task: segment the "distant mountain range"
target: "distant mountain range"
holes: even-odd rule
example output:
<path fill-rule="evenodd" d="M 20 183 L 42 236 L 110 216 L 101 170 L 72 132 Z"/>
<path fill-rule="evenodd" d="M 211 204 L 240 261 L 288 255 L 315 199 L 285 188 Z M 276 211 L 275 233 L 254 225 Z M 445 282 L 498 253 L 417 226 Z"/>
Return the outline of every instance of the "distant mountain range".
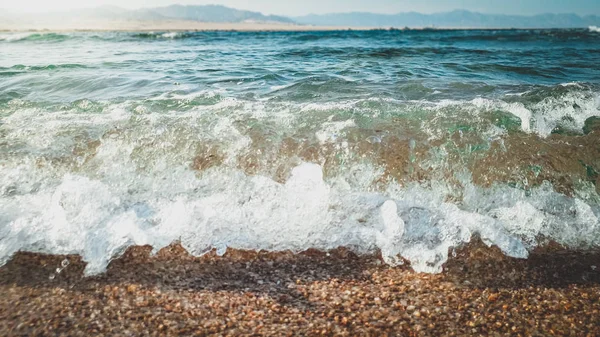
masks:
<path fill-rule="evenodd" d="M 235 9 L 219 5 L 190 6 L 178 5 L 134 10 L 128 10 L 112 6 L 104 6 L 96 8 L 32 15 L 2 14 L 2 21 L 19 21 L 25 24 L 29 22 L 47 22 L 51 21 L 66 22 L 76 20 L 130 21 L 143 22 L 174 21 L 190 21 L 212 23 L 267 23 L 293 25 L 327 26 L 376 28 L 403 27 L 419 28 L 426 27 L 455 28 L 566 28 L 600 26 L 600 17 L 593 15 L 583 17 L 575 14 L 544 14 L 532 16 L 527 16 L 488 14 L 459 10 L 444 13 L 428 14 L 409 12 L 394 14 L 356 13 L 337 13 L 321 15 L 309 15 L 291 18 L 282 16 L 267 15 L 257 12 Z"/>
<path fill-rule="evenodd" d="M 34 20 L 81 20 L 85 19 L 94 20 L 111 20 L 115 21 L 119 20 L 134 21 L 165 21 L 178 20 L 217 23 L 240 23 L 255 22 L 266 23 L 297 24 L 294 20 L 283 16 L 267 15 L 257 12 L 236 9 L 218 5 L 189 6 L 179 5 L 172 5 L 166 7 L 148 8 L 133 10 L 128 10 L 113 6 L 103 6 L 94 8 L 73 10 L 66 12 L 59 12 L 34 14 L 12 15 L 12 17 L 18 17 L 23 20 L 33 19 Z"/>
<path fill-rule="evenodd" d="M 274 22 L 290 24 L 296 23 L 291 19 L 283 16 L 267 15 L 263 15 L 262 13 L 230 8 L 218 5 L 192 6 L 173 5 L 171 6 L 152 9 L 150 11 L 170 19 L 190 20 L 204 22 L 232 23 L 243 22 Z"/>
<path fill-rule="evenodd" d="M 339 26 L 380 27 L 436 27 L 459 28 L 567 28 L 586 27 L 600 23 L 600 17 L 593 15 L 581 17 L 575 14 L 544 14 L 532 16 L 503 15 L 495 14 L 485 14 L 461 10 L 456 10 L 451 12 L 428 14 L 409 12 L 394 14 L 354 13 L 339 13 L 320 15 L 310 15 L 294 18 L 295 21 L 301 24 Z"/>

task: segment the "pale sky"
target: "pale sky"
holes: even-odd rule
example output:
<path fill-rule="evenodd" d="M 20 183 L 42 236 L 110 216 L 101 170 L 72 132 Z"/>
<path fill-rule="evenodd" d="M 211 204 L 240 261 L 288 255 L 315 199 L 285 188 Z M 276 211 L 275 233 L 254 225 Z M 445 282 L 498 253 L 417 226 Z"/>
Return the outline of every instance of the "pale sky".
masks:
<path fill-rule="evenodd" d="M 515 14 L 530 15 L 544 13 L 574 13 L 582 15 L 595 14 L 600 16 L 600 0 L 119 0 L 0 0 L 0 8 L 7 9 L 11 11 L 30 12 L 59 11 L 76 8 L 87 8 L 105 5 L 112 5 L 131 9 L 135 8 L 164 6 L 174 4 L 219 4 L 240 9 L 257 11 L 267 14 L 274 14 L 290 16 L 297 16 L 312 13 L 321 14 L 326 13 L 359 11 L 383 13 L 394 13 L 412 11 L 427 13 L 450 11 L 456 9 L 464 9 L 486 13 Z"/>

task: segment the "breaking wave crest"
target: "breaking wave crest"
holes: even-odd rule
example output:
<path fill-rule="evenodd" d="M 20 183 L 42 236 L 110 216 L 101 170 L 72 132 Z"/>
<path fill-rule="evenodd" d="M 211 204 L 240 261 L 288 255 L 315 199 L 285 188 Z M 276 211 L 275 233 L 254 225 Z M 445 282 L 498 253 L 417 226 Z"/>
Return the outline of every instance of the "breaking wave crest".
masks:
<path fill-rule="evenodd" d="M 88 263 L 87 274 L 102 272 L 110 261 L 130 246 L 149 244 L 157 250 L 177 240 L 193 254 L 200 255 L 214 248 L 222 255 L 227 248 L 301 251 L 309 248 L 328 249 L 344 246 L 361 253 L 380 251 L 385 261 L 393 266 L 408 260 L 417 272 L 440 272 L 451 251 L 477 235 L 490 245 L 498 245 L 506 255 L 525 258 L 535 246 L 551 240 L 572 248 L 587 248 L 600 246 L 599 198 L 593 184 L 583 178 L 568 194 L 553 185 L 551 165 L 532 168 L 517 178 L 527 180 L 531 172 L 548 176 L 542 182 L 525 184 L 493 178 L 490 184 L 480 184 L 468 162 L 495 151 L 520 151 L 509 146 L 513 138 L 532 133 L 530 142 L 542 142 L 559 125 L 581 134 L 586 117 L 599 114 L 597 97 L 567 88 L 552 100 L 538 92 L 528 94 L 530 103 L 476 99 L 471 101 L 409 102 L 382 100 L 363 100 L 325 104 L 304 104 L 249 102 L 220 98 L 208 105 L 193 105 L 189 109 L 152 113 L 158 101 L 136 102 L 104 105 L 81 101 L 55 112 L 16 104 L 0 126 L 1 150 L 12 155 L 0 165 L 0 255 L 2 264 L 18 250 L 65 254 L 81 254 Z M 162 95 L 158 102 L 177 100 L 215 99 L 212 93 L 184 96 Z M 420 170 L 429 171 L 430 178 L 418 178 Z M 404 128 L 385 123 L 395 118 Z M 596 163 L 586 161 L 593 172 Z M 254 121 L 250 128 L 242 121 Z M 376 116 L 386 110 L 390 115 Z"/>
<path fill-rule="evenodd" d="M 174 172 L 142 176 L 120 172 L 119 178 L 107 176 L 95 179 L 69 173 L 53 184 L 42 184 L 34 195 L 20 195 L 3 205 L 4 221 L 1 250 L 4 260 L 18 250 L 65 254 L 81 254 L 88 263 L 87 274 L 102 272 L 111 258 L 116 257 L 131 245 L 151 245 L 157 250 L 177 240 L 192 254 L 202 254 L 215 247 L 220 255 L 228 248 L 302 251 L 309 248 L 328 249 L 345 246 L 362 253 L 380 250 L 385 261 L 392 265 L 403 263 L 401 257 L 409 260 L 417 272 L 440 272 L 450 250 L 467 242 L 476 234 L 489 244 L 497 245 L 508 255 L 525 259 L 539 236 L 544 236 L 573 247 L 588 247 L 600 244 L 599 209 L 577 198 L 569 198 L 555 192 L 548 186 L 538 187 L 528 194 L 517 189 L 497 186 L 491 189 L 481 189 L 467 183 L 465 201 L 461 206 L 444 200 L 447 186 L 421 186 L 417 184 L 405 187 L 391 184 L 385 193 L 369 193 L 359 189 L 346 177 L 336 177 L 325 183 L 320 165 L 305 163 L 294 168 L 289 179 L 282 184 L 263 176 L 248 176 L 236 170 L 214 169 L 198 177 L 193 172 L 179 168 Z M 355 168 L 354 173 L 363 175 L 362 180 L 369 180 L 373 173 L 364 168 Z M 15 211 L 20 203 L 33 207 Z"/>
<path fill-rule="evenodd" d="M 0 34 L 0 41 L 13 42 L 25 41 L 42 42 L 57 42 L 64 41 L 70 38 L 70 36 L 66 34 L 52 33 L 36 33 L 32 32 L 30 33 L 18 33 L 4 34 Z"/>

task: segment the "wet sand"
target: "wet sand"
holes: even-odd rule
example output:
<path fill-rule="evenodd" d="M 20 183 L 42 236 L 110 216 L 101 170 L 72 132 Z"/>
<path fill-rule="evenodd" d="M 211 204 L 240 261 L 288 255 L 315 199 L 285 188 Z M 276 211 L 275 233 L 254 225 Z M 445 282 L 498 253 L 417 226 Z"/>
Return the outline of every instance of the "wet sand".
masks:
<path fill-rule="evenodd" d="M 178 245 L 172 245 L 150 258 L 150 247 L 130 248 L 122 258 L 112 262 L 104 275 L 82 278 L 84 265 L 79 257 L 18 253 L 0 272 L 0 336 L 94 336 L 98 335 L 121 336 L 277 335 L 347 335 L 458 336 L 474 335 L 557 336 L 600 336 L 600 252 L 574 252 L 551 246 L 536 251 L 526 260 L 507 258 L 494 248 L 488 248 L 479 242 L 458 250 L 456 256 L 447 263 L 444 273 L 435 275 L 413 273 L 408 265 L 392 268 L 382 263 L 378 256 L 357 256 L 344 248 L 329 252 L 308 251 L 301 254 L 231 251 L 221 258 L 212 253 L 199 258 L 192 257 Z M 66 257 L 70 263 L 60 274 L 54 271 Z"/>

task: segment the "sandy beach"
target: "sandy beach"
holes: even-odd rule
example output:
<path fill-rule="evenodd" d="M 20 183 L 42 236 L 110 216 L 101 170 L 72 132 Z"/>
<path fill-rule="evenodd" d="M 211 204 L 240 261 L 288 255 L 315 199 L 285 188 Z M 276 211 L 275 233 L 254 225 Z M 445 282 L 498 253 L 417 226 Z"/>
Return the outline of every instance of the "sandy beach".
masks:
<path fill-rule="evenodd" d="M 122 258 L 112 262 L 105 274 L 92 277 L 82 277 L 84 265 L 78 257 L 19 253 L 0 270 L 0 332 L 1 336 L 93 336 L 100 335 L 143 336 L 266 335 L 346 335 L 460 336 L 475 335 L 558 336 L 598 336 L 600 332 L 600 253 L 573 252 L 551 247 L 536 251 L 527 261 L 507 258 L 494 248 L 488 248 L 480 242 L 456 251 L 456 257 L 450 260 L 442 274 L 416 274 L 407 266 L 392 268 L 382 263 L 376 255 L 359 257 L 344 248 L 329 252 L 308 251 L 300 254 L 230 251 L 221 258 L 212 253 L 199 258 L 191 257 L 181 246 L 173 245 L 150 257 L 150 247 L 130 248 Z M 66 258 L 70 263 L 57 275 L 56 270 Z"/>

